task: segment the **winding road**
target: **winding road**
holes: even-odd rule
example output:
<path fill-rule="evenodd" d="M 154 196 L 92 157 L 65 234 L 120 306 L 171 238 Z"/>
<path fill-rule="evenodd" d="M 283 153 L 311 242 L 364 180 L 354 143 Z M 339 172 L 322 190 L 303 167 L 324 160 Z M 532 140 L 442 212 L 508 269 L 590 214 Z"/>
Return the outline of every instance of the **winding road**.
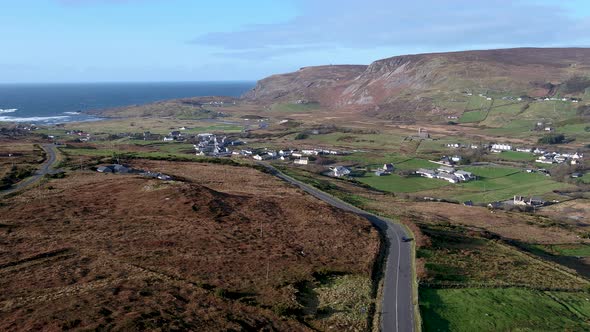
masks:
<path fill-rule="evenodd" d="M 266 167 L 273 175 L 300 188 L 315 197 L 337 208 L 354 213 L 367 219 L 386 236 L 388 243 L 384 274 L 381 312 L 381 331 L 386 332 L 394 331 L 409 332 L 415 330 L 413 297 L 412 243 L 402 241 L 402 237 L 409 237 L 404 227 L 389 219 L 374 215 L 342 201 L 313 187 L 286 175 L 270 165 L 265 163 L 259 163 L 259 165 Z"/>
<path fill-rule="evenodd" d="M 45 175 L 54 173 L 56 170 L 52 169 L 57 160 L 57 154 L 56 145 L 52 144 L 45 144 L 41 146 L 47 154 L 47 158 L 39 170 L 36 171 L 35 174 L 24 180 L 19 182 L 15 185 L 9 189 L 0 192 L 0 196 L 10 194 L 18 191 L 37 182 Z"/>

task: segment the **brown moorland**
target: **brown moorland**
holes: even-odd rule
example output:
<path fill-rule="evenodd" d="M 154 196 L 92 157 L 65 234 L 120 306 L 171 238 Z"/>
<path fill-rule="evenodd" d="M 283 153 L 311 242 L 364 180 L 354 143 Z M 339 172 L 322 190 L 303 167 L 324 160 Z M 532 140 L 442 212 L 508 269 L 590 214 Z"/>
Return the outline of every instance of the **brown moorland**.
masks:
<path fill-rule="evenodd" d="M 308 330 L 307 323 L 294 318 L 306 308 L 298 301 L 299 285 L 317 282 L 317 276 L 332 273 L 359 276 L 369 280 L 380 244 L 377 232 L 365 219 L 335 209 L 265 174 L 250 168 L 210 164 L 146 162 L 140 166 L 186 178 L 184 182 L 163 182 L 134 175 L 109 175 L 84 172 L 71 173 L 66 179 L 51 180 L 42 187 L 0 202 L 0 231 L 2 244 L 0 254 L 0 330 L 32 330 L 90 329 L 145 330 L 163 326 L 183 330 Z M 366 316 L 349 326 L 349 330 L 363 330 L 368 322 Z"/>

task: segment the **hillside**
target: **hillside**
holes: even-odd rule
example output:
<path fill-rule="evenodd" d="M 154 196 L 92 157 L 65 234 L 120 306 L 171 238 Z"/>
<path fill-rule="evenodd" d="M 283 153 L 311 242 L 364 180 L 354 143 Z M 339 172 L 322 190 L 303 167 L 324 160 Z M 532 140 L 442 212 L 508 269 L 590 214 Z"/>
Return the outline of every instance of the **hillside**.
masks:
<path fill-rule="evenodd" d="M 367 68 L 367 66 L 357 65 L 341 65 L 337 66 L 327 66 L 309 67 L 301 68 L 298 72 L 275 75 L 261 80 L 253 90 L 244 95 L 244 99 L 267 103 L 288 102 L 300 100 L 319 102 L 326 104 L 332 104 L 337 102 L 334 98 L 337 94 L 345 89 L 351 80 L 362 74 Z"/>
<path fill-rule="evenodd" d="M 590 48 L 519 48 L 510 49 L 407 55 L 378 60 L 362 70 L 363 66 L 334 66 L 305 68 L 295 73 L 271 76 L 259 82 L 256 88 L 244 97 L 262 102 L 293 102 L 299 99 L 320 102 L 323 106 L 335 108 L 346 108 L 370 111 L 371 115 L 388 118 L 419 117 L 455 108 L 444 103 L 460 101 L 465 94 L 483 94 L 495 97 L 505 96 L 514 97 L 524 96 L 537 97 L 584 97 L 590 87 Z"/>
<path fill-rule="evenodd" d="M 66 178 L 53 180 L 37 189 L 2 201 L 0 205 L 0 233 L 3 243 L 0 255 L 0 330 L 115 330 L 134 331 L 153 330 L 165 325 L 170 330 L 214 331 L 291 331 L 326 330 L 330 327 L 355 326 L 357 330 L 364 330 L 368 319 L 360 313 L 359 308 L 370 304 L 371 273 L 379 246 L 378 234 L 365 219 L 332 208 L 265 174 L 250 168 L 203 164 L 138 161 L 137 167 L 173 174 L 184 181 L 164 182 L 133 175 L 109 175 L 92 172 L 70 173 Z M 329 303 L 326 296 L 335 291 L 349 294 L 338 304 Z M 310 303 L 301 298 L 302 292 L 316 300 Z"/>

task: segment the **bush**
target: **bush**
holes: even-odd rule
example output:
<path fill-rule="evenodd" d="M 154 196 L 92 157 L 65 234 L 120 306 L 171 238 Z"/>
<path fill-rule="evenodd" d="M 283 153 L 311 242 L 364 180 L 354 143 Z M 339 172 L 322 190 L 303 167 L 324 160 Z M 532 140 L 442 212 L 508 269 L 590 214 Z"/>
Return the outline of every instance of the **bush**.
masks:
<path fill-rule="evenodd" d="M 543 144 L 560 144 L 564 143 L 566 139 L 564 134 L 548 134 L 541 137 L 538 141 L 538 143 Z"/>
<path fill-rule="evenodd" d="M 304 132 L 300 133 L 295 136 L 295 140 L 301 140 L 306 139 L 310 136 L 306 133 L 302 133 Z"/>

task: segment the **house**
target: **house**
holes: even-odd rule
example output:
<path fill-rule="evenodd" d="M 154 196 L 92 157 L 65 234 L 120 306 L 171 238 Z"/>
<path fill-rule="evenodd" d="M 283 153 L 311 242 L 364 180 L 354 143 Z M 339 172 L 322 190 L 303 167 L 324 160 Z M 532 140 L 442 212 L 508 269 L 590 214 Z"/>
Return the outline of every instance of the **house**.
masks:
<path fill-rule="evenodd" d="M 142 175 L 142 176 L 152 178 L 161 180 L 165 181 L 169 181 L 172 180 L 172 177 L 163 173 L 146 171 L 139 174 Z"/>
<path fill-rule="evenodd" d="M 457 171 L 453 174 L 461 181 L 469 181 L 475 178 L 472 173 L 466 171 L 460 170 L 458 171 Z"/>
<path fill-rule="evenodd" d="M 456 155 L 452 157 L 451 156 L 451 161 L 455 163 L 457 163 L 461 161 L 462 159 L 462 157 L 457 155 Z"/>
<path fill-rule="evenodd" d="M 334 167 L 330 167 L 331 173 L 332 176 L 337 177 L 341 177 L 349 175 L 351 172 L 348 168 L 341 166 L 332 166 Z"/>
<path fill-rule="evenodd" d="M 518 152 L 522 152 L 531 153 L 532 151 L 532 149 L 530 148 L 516 148 L 517 153 Z"/>
<path fill-rule="evenodd" d="M 463 202 L 463 205 L 466 206 L 472 206 L 474 205 L 472 201 L 470 200 Z"/>
<path fill-rule="evenodd" d="M 535 162 L 539 163 L 548 164 L 553 164 L 554 162 L 553 158 L 550 156 L 544 155 L 535 160 Z"/>
<path fill-rule="evenodd" d="M 487 207 L 490 209 L 498 209 L 502 207 L 503 203 L 501 202 L 492 202 L 487 205 Z"/>
<path fill-rule="evenodd" d="M 163 139 L 163 141 L 167 142 L 170 141 L 174 141 L 175 139 L 174 137 L 170 136 L 165 136 Z"/>
<path fill-rule="evenodd" d="M 294 160 L 294 164 L 301 165 L 308 165 L 309 163 L 309 158 L 305 157 L 300 157 L 302 158 L 296 159 Z"/>
<path fill-rule="evenodd" d="M 320 153 L 316 150 L 305 149 L 301 150 L 301 152 L 303 155 L 317 155 Z"/>
<path fill-rule="evenodd" d="M 459 180 L 455 175 L 442 172 L 444 173 L 438 173 L 436 177 L 439 179 L 441 179 L 447 181 L 451 183 L 458 183 L 459 181 Z"/>
<path fill-rule="evenodd" d="M 583 174 L 578 172 L 576 173 L 571 174 L 571 178 L 579 178 L 583 177 Z"/>
<path fill-rule="evenodd" d="M 119 164 L 115 164 L 114 166 L 113 164 L 113 169 L 114 173 L 123 173 L 121 174 L 131 173 L 132 171 L 132 169 Z"/>
<path fill-rule="evenodd" d="M 455 168 L 446 166 L 442 166 L 438 168 L 438 171 L 442 173 L 452 174 L 456 172 Z"/>
<path fill-rule="evenodd" d="M 181 133 L 180 131 L 172 131 L 171 133 L 170 131 L 170 136 L 175 137 L 175 138 L 183 135 Z"/>
<path fill-rule="evenodd" d="M 265 160 L 272 159 L 272 156 L 271 156 L 267 154 L 261 153 L 263 154 L 257 154 L 253 156 L 253 159 L 256 160 L 260 161 Z"/>
<path fill-rule="evenodd" d="M 385 171 L 383 169 L 379 169 L 374 172 L 375 176 L 384 176 L 392 174 Z"/>
<path fill-rule="evenodd" d="M 512 150 L 512 146 L 507 144 L 492 144 L 491 149 L 492 152 L 499 152 L 506 151 L 510 151 Z"/>
<path fill-rule="evenodd" d="M 539 198 L 531 197 L 530 198 L 526 198 L 522 196 L 514 196 L 513 200 L 513 204 L 519 206 L 542 206 L 546 204 L 547 203 L 543 200 Z"/>
<path fill-rule="evenodd" d="M 384 164 L 383 169 L 386 172 L 391 173 L 393 172 L 395 168 L 393 164 L 389 163 L 388 164 Z"/>
<path fill-rule="evenodd" d="M 114 171 L 112 167 L 113 166 L 102 166 L 97 168 L 97 171 L 101 173 L 113 173 Z"/>
<path fill-rule="evenodd" d="M 420 168 L 422 169 L 418 169 L 415 173 L 422 176 L 422 177 L 431 178 L 436 178 L 437 173 L 433 170 L 426 169 Z"/>
<path fill-rule="evenodd" d="M 423 128 L 419 128 L 418 133 L 418 137 L 424 139 L 428 139 L 430 138 L 430 134 L 425 130 Z"/>
<path fill-rule="evenodd" d="M 447 156 L 445 156 L 440 159 L 440 163 L 442 163 L 442 164 L 450 166 L 453 165 L 452 159 Z"/>
<path fill-rule="evenodd" d="M 123 165 L 118 164 L 114 164 L 114 165 L 101 166 L 97 168 L 97 172 L 104 173 L 117 173 L 126 174 L 135 172 L 135 170 L 129 167 L 127 167 Z"/>
<path fill-rule="evenodd" d="M 158 174 L 157 179 L 161 180 L 166 181 L 172 180 L 172 177 L 171 176 L 159 173 Z"/>

